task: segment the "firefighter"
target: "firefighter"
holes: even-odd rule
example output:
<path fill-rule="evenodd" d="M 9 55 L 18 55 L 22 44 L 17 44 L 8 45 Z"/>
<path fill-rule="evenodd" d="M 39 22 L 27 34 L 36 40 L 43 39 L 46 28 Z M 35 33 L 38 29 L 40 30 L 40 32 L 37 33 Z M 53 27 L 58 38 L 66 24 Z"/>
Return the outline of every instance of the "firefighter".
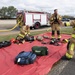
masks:
<path fill-rule="evenodd" d="M 30 35 L 30 27 L 28 25 L 24 25 L 20 28 L 20 32 L 19 36 L 24 37 Z"/>
<path fill-rule="evenodd" d="M 71 25 L 73 28 L 73 32 L 69 41 L 67 45 L 67 47 L 66 58 L 71 59 L 72 59 L 74 55 L 75 45 L 75 20 L 73 21 L 71 21 L 70 24 L 67 25 Z"/>
<path fill-rule="evenodd" d="M 27 36 L 31 35 L 30 34 L 30 27 L 27 25 L 23 24 L 23 25 L 20 29 L 20 33 L 17 37 L 16 40 L 18 40 L 22 42 L 23 44 L 25 41 L 24 37 Z"/>
<path fill-rule="evenodd" d="M 54 15 L 53 13 L 50 18 L 50 22 L 52 30 L 52 39 L 56 38 L 55 37 L 55 31 L 57 31 L 57 36 L 58 36 L 57 40 L 60 41 L 61 36 L 60 35 L 60 26 L 62 22 L 61 23 L 62 17 L 58 14 L 58 10 L 56 8 L 54 11 Z"/>

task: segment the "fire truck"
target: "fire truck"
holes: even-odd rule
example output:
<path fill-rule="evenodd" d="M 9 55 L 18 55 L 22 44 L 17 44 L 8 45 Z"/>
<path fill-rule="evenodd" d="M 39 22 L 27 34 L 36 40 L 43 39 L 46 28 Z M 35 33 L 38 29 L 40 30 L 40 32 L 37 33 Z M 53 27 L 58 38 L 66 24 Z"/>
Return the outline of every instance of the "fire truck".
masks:
<path fill-rule="evenodd" d="M 21 11 L 17 13 L 17 18 L 18 20 L 18 16 L 21 15 L 22 15 L 20 19 L 22 19 L 22 23 L 20 24 L 25 23 L 27 25 L 31 26 L 29 27 L 34 27 L 36 29 L 40 28 L 40 27 L 45 25 L 50 26 L 49 21 L 50 13 L 38 11 Z"/>

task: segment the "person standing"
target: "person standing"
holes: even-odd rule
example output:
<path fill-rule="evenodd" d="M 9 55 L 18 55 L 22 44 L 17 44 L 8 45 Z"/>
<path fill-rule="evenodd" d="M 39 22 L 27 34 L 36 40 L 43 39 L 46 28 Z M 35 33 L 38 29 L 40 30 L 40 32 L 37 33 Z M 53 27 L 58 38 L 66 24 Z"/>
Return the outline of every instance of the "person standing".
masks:
<path fill-rule="evenodd" d="M 61 37 L 60 32 L 60 26 L 62 22 L 61 23 L 62 17 L 58 14 L 58 10 L 56 9 L 55 9 L 53 14 L 52 14 L 50 18 L 50 22 L 52 30 L 52 39 L 56 38 L 55 37 L 55 30 L 57 32 L 57 36 L 59 37 L 57 39 L 59 42 Z"/>

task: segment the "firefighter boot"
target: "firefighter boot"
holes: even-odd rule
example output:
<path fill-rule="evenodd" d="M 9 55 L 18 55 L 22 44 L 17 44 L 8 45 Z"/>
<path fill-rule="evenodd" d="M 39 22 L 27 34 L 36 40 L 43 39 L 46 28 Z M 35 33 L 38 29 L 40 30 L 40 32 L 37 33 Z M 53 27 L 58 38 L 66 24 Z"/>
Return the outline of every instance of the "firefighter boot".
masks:
<path fill-rule="evenodd" d="M 55 32 L 56 31 L 52 30 L 52 36 L 51 40 L 54 40 L 55 38 Z"/>
<path fill-rule="evenodd" d="M 60 35 L 60 31 L 57 31 L 57 37 L 58 35 L 57 41 L 60 41 L 61 37 Z"/>

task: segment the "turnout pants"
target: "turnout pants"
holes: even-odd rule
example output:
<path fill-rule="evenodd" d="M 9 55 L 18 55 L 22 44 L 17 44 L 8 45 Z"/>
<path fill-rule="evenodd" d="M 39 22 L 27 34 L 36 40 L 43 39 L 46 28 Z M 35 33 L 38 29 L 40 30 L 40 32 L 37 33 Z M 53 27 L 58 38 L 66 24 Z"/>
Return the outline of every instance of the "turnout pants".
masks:
<path fill-rule="evenodd" d="M 58 38 L 61 38 L 60 33 L 60 26 L 57 22 L 56 24 L 54 24 L 51 26 L 52 30 L 52 38 L 55 38 L 55 31 L 57 31 L 57 34 Z"/>
<path fill-rule="evenodd" d="M 68 43 L 67 47 L 66 58 L 70 59 L 73 58 L 74 54 L 75 46 L 75 38 L 71 38 L 69 42 Z"/>

